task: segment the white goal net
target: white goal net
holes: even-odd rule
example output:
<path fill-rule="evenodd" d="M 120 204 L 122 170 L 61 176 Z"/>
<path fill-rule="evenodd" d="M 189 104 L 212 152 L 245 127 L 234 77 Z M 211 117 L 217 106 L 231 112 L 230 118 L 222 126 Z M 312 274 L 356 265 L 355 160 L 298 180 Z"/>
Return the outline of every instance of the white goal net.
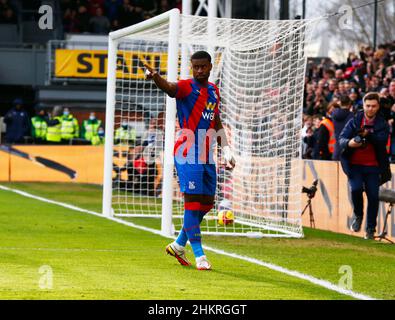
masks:
<path fill-rule="evenodd" d="M 301 220 L 301 149 L 302 105 L 306 58 L 305 49 L 315 22 L 310 20 L 274 21 L 240 20 L 179 15 L 179 27 L 171 22 L 171 14 L 163 15 L 114 33 L 110 39 L 109 64 L 107 102 L 106 159 L 103 206 L 104 212 L 127 218 L 156 218 L 169 219 L 176 232 L 182 227 L 183 205 L 176 174 L 171 165 L 164 165 L 166 130 L 171 137 L 178 122 L 172 121 L 176 106 L 150 81 L 145 80 L 143 63 L 148 63 L 166 77 L 171 60 L 176 72 L 167 79 L 174 80 L 192 77 L 189 68 L 190 55 L 199 50 L 207 50 L 212 56 L 213 68 L 210 80 L 219 86 L 221 97 L 220 113 L 229 143 L 236 159 L 236 168 L 232 171 L 224 170 L 221 159 L 221 148 L 217 148 L 216 157 L 218 181 L 215 207 L 205 218 L 201 226 L 202 233 L 299 237 L 303 236 Z M 223 209 L 233 210 L 235 222 L 225 226 L 217 224 L 217 212 Z M 176 50 L 169 51 L 169 38 L 176 44 Z M 166 214 L 161 203 L 168 197 Z M 162 178 L 170 170 L 171 181 Z"/>

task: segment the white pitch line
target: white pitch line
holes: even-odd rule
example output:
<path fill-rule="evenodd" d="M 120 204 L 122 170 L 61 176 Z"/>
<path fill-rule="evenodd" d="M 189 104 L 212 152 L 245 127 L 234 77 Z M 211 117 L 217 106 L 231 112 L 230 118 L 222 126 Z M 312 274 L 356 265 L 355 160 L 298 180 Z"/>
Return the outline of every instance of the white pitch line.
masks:
<path fill-rule="evenodd" d="M 314 284 L 339 293 L 350 296 L 357 299 L 364 300 L 376 300 L 375 298 L 343 288 L 328 281 L 316 278 L 312 276 L 296 271 L 286 269 L 286 268 L 269 263 L 267 263 L 257 259 L 232 253 L 229 253 L 222 250 L 204 246 L 202 246 L 206 249 L 219 254 L 242 260 L 255 264 L 263 266 L 269 269 L 283 273 L 288 275 L 294 277 L 308 281 Z"/>
<path fill-rule="evenodd" d="M 321 287 L 361 300 L 376 300 L 375 298 L 343 288 L 328 281 L 320 279 L 314 277 L 300 272 L 287 269 L 283 267 L 261 261 L 257 259 L 244 256 L 203 245 L 203 248 L 209 251 L 222 255 L 259 265 L 278 272 L 307 281 Z M 0 185 L 0 189 L 3 190 L 13 192 L 26 197 L 63 207 L 76 211 L 93 215 L 98 217 L 103 218 L 128 226 L 138 229 L 156 234 L 166 238 L 175 239 L 174 237 L 165 236 L 158 230 L 142 226 L 120 219 L 112 217 L 106 217 L 99 213 L 81 208 L 73 205 L 48 199 L 15 189 L 10 188 Z"/>
<path fill-rule="evenodd" d="M 65 208 L 84 213 L 87 213 L 96 216 L 100 218 L 106 218 L 109 220 L 132 227 L 142 230 L 157 234 L 163 236 L 161 231 L 134 224 L 135 223 L 125 221 L 117 218 L 111 217 L 106 217 L 99 213 L 85 209 L 72 205 L 65 203 L 56 201 L 38 196 L 19 190 L 10 188 L 0 185 L 0 189 L 7 191 L 13 192 L 23 196 L 44 202 L 55 205 L 65 207 Z M 170 238 L 174 239 L 171 237 L 167 237 Z"/>
<path fill-rule="evenodd" d="M 137 250 L 127 249 L 105 249 L 83 248 L 55 248 L 47 247 L 49 248 L 31 247 L 0 247 L 0 251 L 39 251 L 60 252 L 124 252 L 135 253 L 136 251 Z"/>

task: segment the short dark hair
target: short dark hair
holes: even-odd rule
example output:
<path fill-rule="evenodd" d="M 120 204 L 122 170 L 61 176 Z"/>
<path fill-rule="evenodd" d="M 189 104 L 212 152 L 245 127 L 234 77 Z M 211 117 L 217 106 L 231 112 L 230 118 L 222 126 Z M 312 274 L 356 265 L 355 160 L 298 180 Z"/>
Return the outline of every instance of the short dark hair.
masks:
<path fill-rule="evenodd" d="M 196 59 L 207 59 L 211 64 L 211 57 L 209 53 L 205 51 L 199 51 L 195 52 L 191 57 L 191 60 Z"/>
<path fill-rule="evenodd" d="M 351 100 L 348 96 L 344 95 L 345 96 L 341 96 L 340 99 L 340 105 L 343 106 L 349 106 L 351 104 Z"/>
<path fill-rule="evenodd" d="M 331 77 L 329 78 L 334 78 L 335 76 L 335 71 L 331 69 L 328 69 L 323 72 L 327 74 Z"/>
<path fill-rule="evenodd" d="M 364 104 L 366 100 L 376 100 L 379 104 L 380 102 L 380 97 L 378 93 L 376 92 L 371 92 L 367 93 L 364 97 L 363 100 Z"/>

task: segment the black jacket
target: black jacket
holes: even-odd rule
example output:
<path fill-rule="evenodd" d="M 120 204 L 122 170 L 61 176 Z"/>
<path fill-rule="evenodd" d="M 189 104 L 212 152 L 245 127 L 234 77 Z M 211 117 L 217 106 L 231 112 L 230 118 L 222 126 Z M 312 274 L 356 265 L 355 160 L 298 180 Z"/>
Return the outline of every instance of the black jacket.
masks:
<path fill-rule="evenodd" d="M 332 113 L 331 118 L 332 116 L 332 121 L 334 125 L 335 134 L 336 142 L 333 158 L 335 160 L 339 160 L 340 152 L 339 141 L 339 137 L 341 132 L 345 126 L 348 121 L 352 118 L 353 118 L 353 113 L 347 109 L 340 108 L 336 108 Z"/>
<path fill-rule="evenodd" d="M 329 150 L 329 147 L 330 133 L 326 127 L 327 126 L 321 125 L 318 130 L 317 139 L 318 150 L 317 159 L 322 160 L 331 160 L 332 158 L 332 154 Z"/>
<path fill-rule="evenodd" d="M 4 122 L 7 124 L 6 134 L 5 139 L 6 137 L 6 143 L 24 143 L 24 136 L 30 136 L 30 118 L 27 112 L 23 109 L 17 110 L 15 107 L 8 111 L 4 118 Z"/>
<path fill-rule="evenodd" d="M 369 143 L 373 144 L 380 170 L 381 181 L 380 184 L 383 184 L 391 179 L 391 173 L 389 161 L 389 157 L 386 150 L 386 145 L 389 133 L 389 127 L 383 116 L 378 113 L 375 119 L 374 128 L 373 127 L 374 132 L 369 134 L 366 138 Z M 342 131 L 339 138 L 339 143 L 341 152 L 340 159 L 343 170 L 348 177 L 350 170 L 350 164 L 349 160 L 355 149 L 348 147 L 348 142 L 357 135 L 358 131 L 361 127 L 362 120 L 364 116 L 364 112 L 362 111 L 356 114 L 346 125 Z"/>
<path fill-rule="evenodd" d="M 331 117 L 334 125 L 335 133 L 335 137 L 337 141 L 341 132 L 345 126 L 348 121 L 352 118 L 353 118 L 353 113 L 347 109 L 340 108 L 336 108 L 332 113 Z"/>

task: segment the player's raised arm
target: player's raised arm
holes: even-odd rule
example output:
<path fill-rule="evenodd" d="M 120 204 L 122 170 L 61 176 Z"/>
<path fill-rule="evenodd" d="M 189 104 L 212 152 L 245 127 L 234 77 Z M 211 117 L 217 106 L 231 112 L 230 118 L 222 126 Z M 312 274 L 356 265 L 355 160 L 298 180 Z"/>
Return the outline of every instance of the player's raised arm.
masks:
<path fill-rule="evenodd" d="M 143 64 L 146 69 L 146 79 L 152 79 L 158 87 L 159 88 L 166 93 L 171 97 L 175 97 L 177 89 L 177 84 L 172 82 L 167 81 L 167 80 L 160 76 L 160 74 L 150 66 L 147 64 Z"/>

